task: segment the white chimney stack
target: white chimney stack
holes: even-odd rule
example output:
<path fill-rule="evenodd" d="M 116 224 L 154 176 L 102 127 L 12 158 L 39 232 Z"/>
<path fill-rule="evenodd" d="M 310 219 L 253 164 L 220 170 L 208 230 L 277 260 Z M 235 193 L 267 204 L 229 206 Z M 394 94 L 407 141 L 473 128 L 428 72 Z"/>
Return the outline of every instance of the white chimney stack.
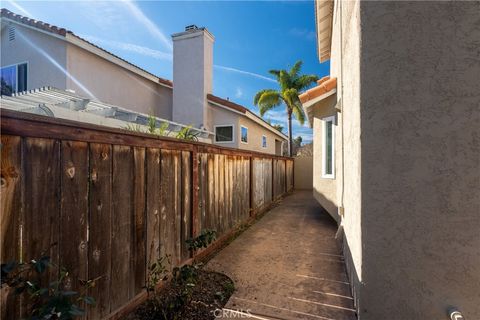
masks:
<path fill-rule="evenodd" d="M 176 122 L 193 126 L 197 128 L 204 128 L 211 130 L 208 120 L 207 109 L 207 94 L 212 92 L 213 54 L 213 49 L 214 37 L 210 34 L 206 28 L 199 28 L 195 25 L 191 25 L 186 27 L 184 32 L 178 33 L 172 35 L 173 43 L 173 103 L 172 120 Z"/>

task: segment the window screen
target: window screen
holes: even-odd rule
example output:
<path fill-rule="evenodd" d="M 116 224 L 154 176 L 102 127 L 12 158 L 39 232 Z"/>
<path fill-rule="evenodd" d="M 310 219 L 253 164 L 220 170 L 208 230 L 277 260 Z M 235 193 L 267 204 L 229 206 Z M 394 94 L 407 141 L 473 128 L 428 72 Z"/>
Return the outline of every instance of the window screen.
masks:
<path fill-rule="evenodd" d="M 215 138 L 216 142 L 232 142 L 233 140 L 233 126 L 217 126 L 215 129 Z"/>

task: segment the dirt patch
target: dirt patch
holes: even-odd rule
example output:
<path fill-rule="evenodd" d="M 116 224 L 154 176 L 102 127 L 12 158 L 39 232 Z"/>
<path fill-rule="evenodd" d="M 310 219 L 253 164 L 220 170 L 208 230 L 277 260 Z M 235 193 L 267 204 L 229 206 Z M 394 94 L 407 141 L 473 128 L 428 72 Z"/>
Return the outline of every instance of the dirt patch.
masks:
<path fill-rule="evenodd" d="M 170 282 L 161 289 L 151 298 L 141 305 L 133 312 L 124 318 L 124 320 L 169 320 L 173 319 L 192 320 L 215 319 L 215 310 L 222 309 L 234 291 L 234 283 L 230 278 L 223 274 L 200 270 L 194 286 L 189 288 L 187 283 L 177 284 Z"/>

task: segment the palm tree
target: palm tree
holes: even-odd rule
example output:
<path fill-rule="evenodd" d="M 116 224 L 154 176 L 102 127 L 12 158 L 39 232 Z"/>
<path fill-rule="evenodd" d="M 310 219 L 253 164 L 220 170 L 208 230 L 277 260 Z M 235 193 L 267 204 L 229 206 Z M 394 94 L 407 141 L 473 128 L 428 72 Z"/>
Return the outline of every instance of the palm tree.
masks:
<path fill-rule="evenodd" d="M 254 105 L 259 106 L 261 117 L 268 111 L 283 104 L 286 106 L 288 118 L 289 152 L 289 155 L 292 156 L 292 113 L 302 126 L 305 120 L 305 116 L 303 112 L 301 103 L 298 96 L 301 91 L 307 88 L 319 78 L 315 75 L 300 75 L 300 70 L 302 66 L 302 61 L 297 61 L 293 67 L 289 71 L 285 70 L 271 70 L 268 72 L 275 76 L 280 86 L 280 90 L 266 89 L 259 91 L 254 98 Z"/>

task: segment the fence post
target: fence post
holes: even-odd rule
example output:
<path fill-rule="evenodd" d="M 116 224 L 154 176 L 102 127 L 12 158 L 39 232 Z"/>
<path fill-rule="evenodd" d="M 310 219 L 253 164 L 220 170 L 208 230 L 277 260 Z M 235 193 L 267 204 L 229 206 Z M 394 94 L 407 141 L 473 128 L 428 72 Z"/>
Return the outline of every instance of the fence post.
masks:
<path fill-rule="evenodd" d="M 198 149 L 195 144 L 191 153 L 192 159 L 191 164 L 192 162 L 192 222 L 192 237 L 198 236 L 199 232 L 199 211 L 200 213 L 199 206 L 199 177 L 198 166 L 199 168 L 198 159 Z"/>
<path fill-rule="evenodd" d="M 271 158 L 272 166 L 271 164 L 272 172 L 272 184 L 271 182 L 272 188 L 272 201 L 275 201 L 276 197 L 275 196 L 275 161 L 273 157 Z"/>
<path fill-rule="evenodd" d="M 254 216 L 255 214 L 254 210 L 253 197 L 253 192 L 254 188 L 253 181 L 253 158 L 251 155 L 249 158 L 250 169 L 249 180 L 250 178 L 249 185 L 249 204 L 250 208 L 249 213 L 250 211 L 250 217 Z"/>

